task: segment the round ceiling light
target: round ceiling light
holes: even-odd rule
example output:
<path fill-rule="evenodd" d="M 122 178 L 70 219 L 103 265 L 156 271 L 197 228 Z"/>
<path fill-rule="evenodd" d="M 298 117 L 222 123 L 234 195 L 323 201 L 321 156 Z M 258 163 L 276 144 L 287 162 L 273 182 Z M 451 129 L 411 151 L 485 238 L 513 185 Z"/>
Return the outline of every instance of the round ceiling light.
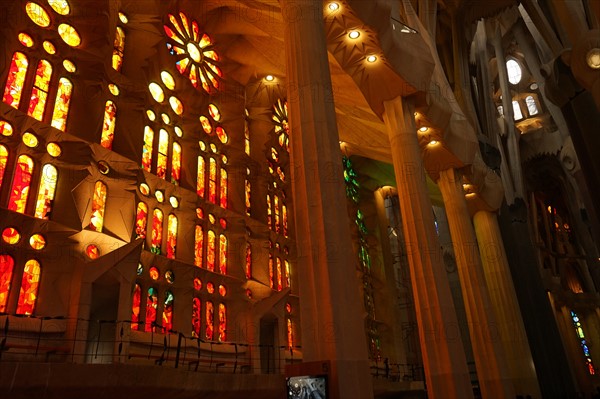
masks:
<path fill-rule="evenodd" d="M 351 39 L 358 39 L 356 38 L 360 37 L 360 32 L 356 30 L 353 30 L 348 33 L 348 37 Z"/>
<path fill-rule="evenodd" d="M 587 52 L 586 57 L 586 61 L 589 67 L 593 69 L 600 69 L 600 48 L 592 48 Z"/>
<path fill-rule="evenodd" d="M 373 63 L 377 60 L 377 56 L 373 55 L 369 55 L 366 59 L 368 63 Z"/>

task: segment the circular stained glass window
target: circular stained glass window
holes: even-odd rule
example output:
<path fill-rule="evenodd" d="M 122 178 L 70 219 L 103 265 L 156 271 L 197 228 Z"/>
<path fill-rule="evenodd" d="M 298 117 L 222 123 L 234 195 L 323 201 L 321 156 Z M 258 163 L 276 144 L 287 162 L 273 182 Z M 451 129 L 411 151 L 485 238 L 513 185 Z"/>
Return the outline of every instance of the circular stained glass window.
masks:
<path fill-rule="evenodd" d="M 12 245 L 17 244 L 20 240 L 21 236 L 18 230 L 12 227 L 8 227 L 3 230 L 2 234 L 2 238 L 5 243 Z"/>
<path fill-rule="evenodd" d="M 39 143 L 38 139 L 37 138 L 34 134 L 27 132 L 23 134 L 22 140 L 25 145 L 31 148 L 36 148 Z"/>
<path fill-rule="evenodd" d="M 202 283 L 200 279 L 201 278 L 194 278 L 193 282 L 193 286 L 196 291 L 199 291 L 202 287 Z"/>
<path fill-rule="evenodd" d="M 46 240 L 44 236 L 40 234 L 35 234 L 30 237 L 29 242 L 30 246 L 35 250 L 42 250 L 46 245 Z"/>
<path fill-rule="evenodd" d="M 13 128 L 11 124 L 6 121 L 1 121 L 0 119 L 0 133 L 4 136 L 11 136 L 13 133 Z"/>
<path fill-rule="evenodd" d="M 76 67 L 74 64 L 74 63 L 67 59 L 66 58 L 63 62 L 63 66 L 68 72 L 72 73 L 76 72 Z"/>
<path fill-rule="evenodd" d="M 63 23 L 58 26 L 58 31 L 59 35 L 63 40 L 67 44 L 72 47 L 78 47 L 81 43 L 81 39 L 78 33 L 74 27 L 65 23 Z"/>
<path fill-rule="evenodd" d="M 61 15 L 68 15 L 70 11 L 70 7 L 68 1 L 64 0 L 48 0 L 49 5 L 51 6 L 54 11 Z"/>
<path fill-rule="evenodd" d="M 33 39 L 27 34 L 22 32 L 18 34 L 18 38 L 20 43 L 26 47 L 32 47 L 34 44 Z"/>
<path fill-rule="evenodd" d="M 39 4 L 32 2 L 28 2 L 25 7 L 26 12 L 30 19 L 37 25 L 41 27 L 48 27 L 50 24 L 50 18 L 48 14 Z"/>
<path fill-rule="evenodd" d="M 97 259 L 100 257 L 100 253 L 98 248 L 96 245 L 92 244 L 91 244 L 86 247 L 86 254 L 91 260 Z"/>
<path fill-rule="evenodd" d="M 152 280 L 158 280 L 160 273 L 157 267 L 153 266 L 149 269 L 149 274 Z"/>
<path fill-rule="evenodd" d="M 140 193 L 146 196 L 148 196 L 150 192 L 150 190 L 149 186 L 145 183 L 141 183 L 139 186 Z"/>

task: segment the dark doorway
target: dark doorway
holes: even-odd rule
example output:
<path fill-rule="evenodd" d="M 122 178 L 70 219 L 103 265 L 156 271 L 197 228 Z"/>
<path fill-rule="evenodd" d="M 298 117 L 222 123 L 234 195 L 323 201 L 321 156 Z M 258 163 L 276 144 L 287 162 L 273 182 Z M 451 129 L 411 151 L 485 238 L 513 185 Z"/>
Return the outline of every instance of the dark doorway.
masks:
<path fill-rule="evenodd" d="M 276 353 L 278 353 L 277 345 L 278 339 L 278 320 L 273 314 L 262 317 L 260 321 L 260 347 L 261 369 L 261 373 L 275 373 L 277 368 L 276 359 Z"/>
<path fill-rule="evenodd" d="M 115 352 L 115 348 L 119 291 L 119 286 L 117 281 L 105 276 L 93 283 L 92 290 L 92 297 L 90 315 L 90 320 L 88 334 L 86 363 L 112 363 Z"/>

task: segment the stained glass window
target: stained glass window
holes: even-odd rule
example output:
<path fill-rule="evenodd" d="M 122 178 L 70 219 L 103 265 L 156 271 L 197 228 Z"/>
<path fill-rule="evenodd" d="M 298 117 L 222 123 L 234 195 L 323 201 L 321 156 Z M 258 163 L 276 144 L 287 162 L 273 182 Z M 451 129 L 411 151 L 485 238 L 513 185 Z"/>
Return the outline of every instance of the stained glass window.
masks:
<path fill-rule="evenodd" d="M 32 315 L 35 309 L 40 279 L 40 264 L 35 260 L 28 260 L 25 265 L 20 290 L 16 314 L 27 315 Z"/>
<path fill-rule="evenodd" d="M 571 310 L 571 316 L 573 324 L 583 352 L 587 368 L 590 375 L 595 375 L 595 367 L 592 361 L 587 339 L 585 335 L 581 321 L 579 317 L 575 312 Z"/>
<path fill-rule="evenodd" d="M 219 263 L 220 273 L 223 274 L 227 274 L 227 248 L 228 242 L 226 237 L 224 234 L 220 234 L 219 241 Z"/>
<path fill-rule="evenodd" d="M 153 147 L 154 132 L 151 127 L 145 125 L 144 132 L 144 141 L 142 155 L 142 168 L 148 172 L 151 172 L 152 155 Z"/>
<path fill-rule="evenodd" d="M 12 277 L 14 266 L 14 261 L 11 256 L 3 253 L 0 257 L 0 313 L 6 312 L 6 310 Z"/>
<path fill-rule="evenodd" d="M 135 287 L 133 293 L 132 304 L 131 327 L 132 330 L 138 330 L 139 328 L 141 301 L 141 288 L 139 284 L 135 284 Z"/>
<path fill-rule="evenodd" d="M 49 5 L 53 8 L 54 11 L 61 15 L 68 15 L 70 11 L 70 9 L 68 1 L 64 0 L 48 0 Z"/>
<path fill-rule="evenodd" d="M 13 133 L 13 128 L 11 124 L 6 121 L 0 120 L 0 135 L 5 136 L 7 137 L 12 135 Z"/>
<path fill-rule="evenodd" d="M 18 38 L 21 44 L 22 44 L 26 47 L 32 47 L 34 44 L 34 42 L 32 38 L 27 34 L 23 32 L 22 32 L 18 34 Z"/>
<path fill-rule="evenodd" d="M 101 145 L 105 148 L 112 149 L 112 144 L 114 136 L 114 132 L 116 123 L 116 116 L 117 108 L 113 101 L 108 100 L 105 105 L 105 110 L 104 114 L 102 132 L 101 141 Z"/>
<path fill-rule="evenodd" d="M 203 253 L 203 247 L 204 235 L 202 226 L 196 224 L 195 231 L 195 236 L 194 259 L 194 264 L 199 267 L 202 267 L 203 259 L 202 257 Z"/>
<path fill-rule="evenodd" d="M 81 37 L 77 31 L 74 27 L 70 25 L 65 23 L 61 23 L 57 29 L 59 35 L 66 44 L 72 47 L 80 46 L 81 42 Z"/>
<path fill-rule="evenodd" d="M 280 234 L 280 211 L 279 200 L 279 196 L 275 194 L 273 198 L 274 205 L 273 203 L 274 211 L 274 217 L 275 231 Z"/>
<path fill-rule="evenodd" d="M 272 230 L 272 209 L 271 198 L 270 194 L 267 194 L 267 224 L 270 230 L 271 228 Z"/>
<path fill-rule="evenodd" d="M 209 160 L 209 164 L 208 199 L 210 203 L 216 204 L 217 188 L 217 164 L 215 159 L 211 157 Z"/>
<path fill-rule="evenodd" d="M 205 188 L 205 161 L 203 157 L 199 155 L 198 159 L 197 180 L 197 195 L 202 198 L 204 198 Z"/>
<path fill-rule="evenodd" d="M 136 238 L 140 238 L 145 239 L 146 237 L 147 224 L 148 210 L 148 206 L 143 202 L 139 202 L 137 206 L 136 217 L 136 228 L 135 232 L 136 234 Z"/>
<path fill-rule="evenodd" d="M 221 207 L 226 209 L 228 204 L 228 176 L 227 171 L 223 168 L 221 168 L 220 173 L 220 205 Z"/>
<path fill-rule="evenodd" d="M 533 116 L 538 114 L 539 113 L 537 105 L 535 100 L 533 96 L 530 95 L 525 98 L 525 100 L 528 110 L 529 116 Z"/>
<path fill-rule="evenodd" d="M 12 227 L 6 227 L 2 232 L 2 238 L 5 243 L 12 245 L 17 244 L 20 240 L 21 236 L 19 232 L 16 228 Z"/>
<path fill-rule="evenodd" d="M 282 218 L 283 230 L 283 234 L 286 238 L 289 236 L 288 229 L 288 217 L 287 206 L 282 202 Z"/>
<path fill-rule="evenodd" d="M 59 80 L 59 84 L 52 117 L 51 125 L 56 128 L 62 131 L 65 131 L 71 97 L 72 95 L 73 85 L 71 81 L 66 78 L 62 78 Z"/>
<path fill-rule="evenodd" d="M 245 112 L 244 129 L 244 145 L 245 153 L 250 156 L 250 134 L 248 116 L 248 111 L 246 108 Z"/>
<path fill-rule="evenodd" d="M 14 177 L 10 193 L 9 204 L 8 208 L 13 211 L 21 213 L 25 212 L 33 170 L 33 161 L 28 155 L 22 155 L 18 157 Z"/>
<path fill-rule="evenodd" d="M 152 230 L 151 243 L 151 252 L 157 254 L 161 253 L 162 238 L 163 220 L 163 213 L 159 208 L 155 208 L 153 212 Z"/>
<path fill-rule="evenodd" d="M 294 342 L 293 325 L 291 318 L 287 318 L 287 345 L 289 350 L 293 349 Z"/>
<path fill-rule="evenodd" d="M 116 71 L 120 71 L 122 66 L 123 60 L 124 51 L 125 43 L 125 33 L 123 29 L 119 26 L 117 26 L 115 36 L 113 48 L 112 61 L 112 66 Z"/>
<path fill-rule="evenodd" d="M 157 165 L 156 175 L 160 178 L 165 179 L 166 177 L 166 172 L 168 155 L 169 137 L 167 131 L 163 129 L 160 129 L 159 136 L 158 150 Z"/>
<path fill-rule="evenodd" d="M 516 101 L 512 101 L 513 108 L 514 120 L 517 121 L 523 119 L 523 115 L 518 101 L 514 100 Z"/>
<path fill-rule="evenodd" d="M 172 160 L 171 179 L 172 183 L 177 184 L 179 183 L 181 174 L 181 163 L 182 149 L 180 144 L 174 141 L 173 146 Z"/>
<path fill-rule="evenodd" d="M 152 287 L 148 289 L 146 306 L 145 325 L 145 331 L 150 332 L 155 331 L 155 326 L 157 314 L 158 300 L 158 291 Z"/>
<path fill-rule="evenodd" d="M 23 53 L 15 52 L 12 59 L 9 69 L 3 97 L 3 102 L 15 108 L 19 107 L 21 97 L 28 66 L 28 59 Z"/>
<path fill-rule="evenodd" d="M 170 214 L 168 218 L 167 240 L 167 258 L 174 259 L 175 255 L 177 242 L 178 220 L 174 214 Z"/>
<path fill-rule="evenodd" d="M 50 18 L 48 14 L 39 4 L 32 2 L 28 2 L 25 7 L 26 13 L 34 23 L 41 27 L 48 27 L 50 24 Z"/>
<path fill-rule="evenodd" d="M 107 192 L 107 186 L 101 181 L 97 181 L 95 185 L 92 203 L 92 214 L 89 227 L 90 229 L 98 232 L 102 232 Z"/>
<path fill-rule="evenodd" d="M 283 283 L 282 279 L 283 275 L 282 270 L 282 265 L 281 258 L 277 256 L 276 261 L 277 281 L 277 291 L 281 291 L 283 287 Z"/>
<path fill-rule="evenodd" d="M 285 281 L 286 287 L 291 287 L 291 269 L 290 264 L 288 260 L 284 260 L 285 268 Z"/>
<path fill-rule="evenodd" d="M 192 336 L 198 338 L 200 337 L 201 327 L 201 302 L 199 298 L 194 297 L 192 307 Z"/>
<path fill-rule="evenodd" d="M 275 132 L 278 137 L 278 142 L 281 147 L 288 150 L 289 144 L 289 131 L 288 112 L 287 101 L 283 101 L 279 98 L 277 102 L 273 108 L 273 114 L 272 118 L 275 123 Z"/>
<path fill-rule="evenodd" d="M 506 63 L 506 66 L 508 77 L 509 82 L 514 85 L 518 84 L 521 80 L 522 76 L 522 71 L 520 66 L 518 62 L 513 59 L 509 59 Z"/>
<path fill-rule="evenodd" d="M 0 189 L 2 186 L 2 184 L 8 158 L 8 152 L 5 146 L 0 144 Z"/>
<path fill-rule="evenodd" d="M 269 280 L 269 285 L 271 289 L 273 289 L 275 285 L 274 265 L 273 255 L 269 254 L 268 264 Z"/>
<path fill-rule="evenodd" d="M 251 183 L 248 178 L 245 181 L 245 208 L 246 214 L 247 216 L 251 216 Z"/>
<path fill-rule="evenodd" d="M 206 259 L 207 265 L 207 269 L 211 271 L 215 271 L 215 266 L 216 238 L 215 233 L 210 229 L 207 234 L 207 255 Z"/>
<path fill-rule="evenodd" d="M 247 279 L 251 279 L 252 277 L 252 248 L 250 243 L 248 242 L 246 245 L 245 267 L 245 274 Z"/>
<path fill-rule="evenodd" d="M 226 305 L 222 303 L 220 304 L 219 305 L 219 327 L 218 338 L 219 342 L 225 342 L 226 340 L 227 320 L 226 309 Z"/>
<path fill-rule="evenodd" d="M 206 324 L 205 335 L 206 339 L 211 340 L 213 340 L 214 334 L 214 310 L 213 303 L 209 301 L 208 300 L 205 304 L 206 308 Z"/>
<path fill-rule="evenodd" d="M 52 206 L 54 199 L 56 186 L 58 177 L 58 173 L 55 167 L 50 164 L 45 164 L 42 169 L 42 175 L 40 179 L 40 183 L 34 217 L 47 220 L 52 210 Z"/>
<path fill-rule="evenodd" d="M 49 88 L 52 72 L 52 66 L 47 60 L 41 60 L 38 64 L 36 72 L 35 79 L 27 114 L 40 121 L 43 119 Z"/>
<path fill-rule="evenodd" d="M 171 333 L 173 328 L 173 317 L 174 297 L 171 291 L 167 291 L 165 294 L 164 308 L 163 310 L 162 319 L 163 333 Z"/>

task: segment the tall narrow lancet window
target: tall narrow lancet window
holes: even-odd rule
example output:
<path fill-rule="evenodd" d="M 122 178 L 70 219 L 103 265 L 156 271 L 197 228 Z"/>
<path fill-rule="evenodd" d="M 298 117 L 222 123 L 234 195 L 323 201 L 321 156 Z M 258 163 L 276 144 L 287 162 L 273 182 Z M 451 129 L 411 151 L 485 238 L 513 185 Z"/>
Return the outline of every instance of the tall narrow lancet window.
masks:
<path fill-rule="evenodd" d="M 42 120 L 44 116 L 45 106 L 47 99 L 52 72 L 52 66 L 47 60 L 41 60 L 38 64 L 35 77 L 34 84 L 31 95 L 31 99 L 29 105 L 27 114 L 40 121 Z"/>
<path fill-rule="evenodd" d="M 114 137 L 114 133 L 116 122 L 116 116 L 117 108 L 113 101 L 108 100 L 105 105 L 105 110 L 104 114 L 102 131 L 101 140 L 101 145 L 105 148 L 112 149 L 112 145 Z"/>
<path fill-rule="evenodd" d="M 293 334 L 293 324 L 291 319 L 287 317 L 287 344 L 288 350 L 292 350 L 293 348 L 294 341 Z"/>
<path fill-rule="evenodd" d="M 220 173 L 220 183 L 219 181 L 220 189 L 220 205 L 221 207 L 226 209 L 228 204 L 228 176 L 227 171 L 223 168 L 221 168 Z"/>
<path fill-rule="evenodd" d="M 158 154 L 157 159 L 157 163 L 156 174 L 159 178 L 166 179 L 166 173 L 168 156 L 169 136 L 166 130 L 161 129 L 159 133 Z"/>
<path fill-rule="evenodd" d="M 198 338 L 200 337 L 201 331 L 201 302 L 199 298 L 195 297 L 194 296 L 192 306 L 192 336 Z"/>
<path fill-rule="evenodd" d="M 288 260 L 284 260 L 285 268 L 285 281 L 286 287 L 291 287 L 291 269 L 290 264 Z"/>
<path fill-rule="evenodd" d="M 272 290 L 275 286 L 275 280 L 274 261 L 273 256 L 270 252 L 268 262 L 269 283 L 269 285 Z"/>
<path fill-rule="evenodd" d="M 0 144 L 0 189 L 2 186 L 3 178 L 5 173 L 8 157 L 8 152 L 7 148 L 3 145 Z"/>
<path fill-rule="evenodd" d="M 71 97 L 73 89 L 73 85 L 69 79 L 63 77 L 59 81 L 59 85 L 54 106 L 51 125 L 57 129 L 65 132 Z"/>
<path fill-rule="evenodd" d="M 19 107 L 24 84 L 27 72 L 28 64 L 28 59 L 23 53 L 15 52 L 12 58 L 5 87 L 3 98 L 3 102 L 15 108 Z"/>
<path fill-rule="evenodd" d="M 219 323 L 218 338 L 219 342 L 225 342 L 226 340 L 227 320 L 226 309 L 226 305 L 222 303 L 220 304 L 219 305 Z"/>
<path fill-rule="evenodd" d="M 208 191 L 208 201 L 216 205 L 217 187 L 217 164 L 215 159 L 211 157 L 209 160 L 209 168 Z"/>
<path fill-rule="evenodd" d="M 146 304 L 145 327 L 145 332 L 150 332 L 155 331 L 155 326 L 157 314 L 158 302 L 158 291 L 152 287 L 148 289 Z"/>
<path fill-rule="evenodd" d="M 252 277 L 252 248 L 250 242 L 246 243 L 245 266 L 245 274 L 247 279 L 251 279 Z"/>
<path fill-rule="evenodd" d="M 250 135 L 249 124 L 248 117 L 249 119 L 249 114 L 247 109 L 245 109 L 244 131 L 244 145 L 245 153 L 250 156 Z"/>
<path fill-rule="evenodd" d="M 283 279 L 282 266 L 282 262 L 280 257 L 276 257 L 276 263 L 277 283 L 277 291 L 281 291 L 283 287 Z"/>
<path fill-rule="evenodd" d="M 204 198 L 205 192 L 205 161 L 203 157 L 199 155 L 198 159 L 197 178 L 197 185 L 196 189 L 197 191 L 197 195 L 202 198 Z"/>
<path fill-rule="evenodd" d="M 140 238 L 145 239 L 146 237 L 147 222 L 148 212 L 148 206 L 143 202 L 139 202 L 137 206 L 135 228 L 136 238 Z"/>
<path fill-rule="evenodd" d="M 24 213 L 25 211 L 30 188 L 31 181 L 34 165 L 33 161 L 28 155 L 22 155 L 18 157 L 9 198 L 8 209 L 20 213 Z"/>
<path fill-rule="evenodd" d="M 523 115 L 518 101 L 512 101 L 514 117 L 514 120 L 517 121 L 523 119 Z"/>
<path fill-rule="evenodd" d="M 219 241 L 219 269 L 221 274 L 227 274 L 227 248 L 228 242 L 226 237 L 224 234 L 220 234 Z"/>
<path fill-rule="evenodd" d="M 151 252 L 157 254 L 161 253 L 162 238 L 163 220 L 163 213 L 160 209 L 156 208 L 153 212 L 152 230 L 151 243 Z"/>
<path fill-rule="evenodd" d="M 40 179 L 40 183 L 34 217 L 47 220 L 52 210 L 52 206 L 54 199 L 56 186 L 58 177 L 58 173 L 55 167 L 50 164 L 45 164 L 42 169 L 42 175 Z"/>
<path fill-rule="evenodd" d="M 212 302 L 208 301 L 205 303 L 206 311 L 206 324 L 205 335 L 206 339 L 211 340 L 213 340 L 214 334 L 214 307 Z"/>
<path fill-rule="evenodd" d="M 122 27 L 117 26 L 115 36 L 113 47 L 112 62 L 112 66 L 116 71 L 120 71 L 122 66 L 124 53 L 125 41 L 125 33 Z"/>
<path fill-rule="evenodd" d="M 41 272 L 40 264 L 35 260 L 29 260 L 25 265 L 23 274 L 21 284 L 16 313 L 22 315 L 31 315 L 34 313 L 37 299 L 40 277 L 40 270 Z"/>
<path fill-rule="evenodd" d="M 177 184 L 179 183 L 181 174 L 182 149 L 180 144 L 174 141 L 173 145 L 172 156 L 171 175 L 171 179 L 172 183 Z"/>
<path fill-rule="evenodd" d="M 140 315 L 141 301 L 141 289 L 140 285 L 136 283 L 133 293 L 132 304 L 131 326 L 131 330 L 138 330 L 139 328 Z"/>
<path fill-rule="evenodd" d="M 206 260 L 207 268 L 210 272 L 215 270 L 216 243 L 216 237 L 214 231 L 209 230 L 207 234 L 207 253 Z"/>
<path fill-rule="evenodd" d="M 287 207 L 286 205 L 282 203 L 282 220 L 283 234 L 286 238 L 289 236 L 288 231 L 288 216 Z"/>
<path fill-rule="evenodd" d="M 89 227 L 90 229 L 98 232 L 102 232 L 103 227 L 105 207 L 106 203 L 107 191 L 107 186 L 101 181 L 97 181 L 95 184 L 93 196 L 92 201 L 92 214 Z"/>
<path fill-rule="evenodd" d="M 279 197 L 278 195 L 274 195 L 273 200 L 274 215 L 274 219 L 275 229 L 276 233 L 280 233 L 280 210 Z"/>
<path fill-rule="evenodd" d="M 7 306 L 14 266 L 14 260 L 11 256 L 3 253 L 0 257 L 0 313 L 6 312 L 6 308 Z"/>
<path fill-rule="evenodd" d="M 245 187 L 245 211 L 247 216 L 251 216 L 251 183 L 249 179 L 250 175 L 250 171 L 248 167 L 246 172 Z"/>
<path fill-rule="evenodd" d="M 154 132 L 152 128 L 148 126 L 145 126 L 143 139 L 142 162 L 142 167 L 146 172 L 151 172 L 152 158 L 153 144 L 154 136 Z"/>
<path fill-rule="evenodd" d="M 589 344 L 585 335 L 582 323 L 580 318 L 575 312 L 571 310 L 571 316 L 572 320 L 576 333 L 578 339 L 581 346 L 585 361 L 586 366 L 589 374 L 594 376 L 596 373 L 595 367 L 592 360 L 588 345 Z"/>
<path fill-rule="evenodd" d="M 269 194 L 267 194 L 267 224 L 270 230 L 271 228 L 272 230 L 272 221 L 273 217 L 272 216 L 272 212 L 271 195 Z"/>
<path fill-rule="evenodd" d="M 529 116 L 533 116 L 538 114 L 539 112 L 536 102 L 533 96 L 530 95 L 525 98 L 526 106 L 527 104 L 528 112 Z"/>
<path fill-rule="evenodd" d="M 177 217 L 173 214 L 169 214 L 167 222 L 167 257 L 171 259 L 175 259 L 176 247 L 177 243 L 178 221 Z"/>
<path fill-rule="evenodd" d="M 203 248 L 204 234 L 202 226 L 196 224 L 195 231 L 195 237 L 194 258 L 194 262 L 195 266 L 202 267 L 203 259 L 202 257 L 203 253 Z"/>
<path fill-rule="evenodd" d="M 173 326 L 173 315 L 174 301 L 174 297 L 171 291 L 167 291 L 165 294 L 164 309 L 163 307 L 162 321 L 163 333 L 171 333 Z"/>

